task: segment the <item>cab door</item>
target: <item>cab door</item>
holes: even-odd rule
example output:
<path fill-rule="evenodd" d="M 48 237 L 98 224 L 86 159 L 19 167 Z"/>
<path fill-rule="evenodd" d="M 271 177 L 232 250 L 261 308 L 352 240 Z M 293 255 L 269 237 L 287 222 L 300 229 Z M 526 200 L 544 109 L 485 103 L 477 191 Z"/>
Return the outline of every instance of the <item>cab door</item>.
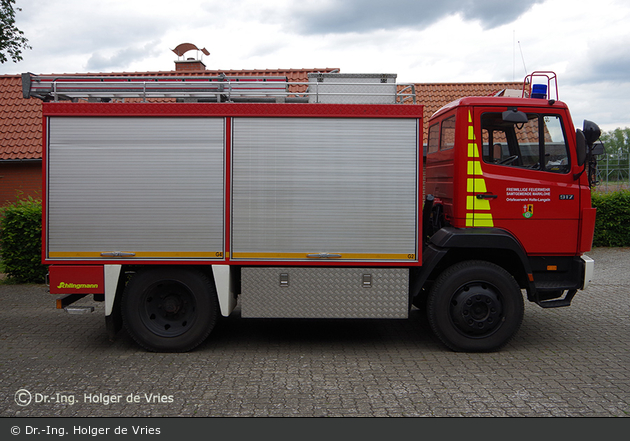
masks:
<path fill-rule="evenodd" d="M 489 212 L 494 227 L 505 229 L 514 235 L 530 255 L 551 255 L 574 254 L 577 249 L 579 226 L 579 181 L 574 179 L 572 172 L 572 158 L 567 135 L 573 131 L 572 124 L 560 109 L 543 108 L 539 109 L 525 108 L 517 109 L 527 115 L 527 122 L 516 123 L 504 121 L 503 114 L 508 108 L 476 108 L 475 121 L 480 129 L 481 166 L 485 188 L 475 188 L 475 216 Z"/>

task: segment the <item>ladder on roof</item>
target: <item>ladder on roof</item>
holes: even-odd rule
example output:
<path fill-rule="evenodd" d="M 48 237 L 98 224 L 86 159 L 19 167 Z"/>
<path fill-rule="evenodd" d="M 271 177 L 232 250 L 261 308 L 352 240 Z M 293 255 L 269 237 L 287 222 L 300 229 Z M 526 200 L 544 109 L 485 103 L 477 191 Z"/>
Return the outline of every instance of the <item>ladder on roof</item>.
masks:
<path fill-rule="evenodd" d="M 113 99 L 120 100 L 131 98 L 147 101 L 159 98 L 169 98 L 187 102 L 297 102 L 312 103 L 327 102 L 350 103 L 392 103 L 415 102 L 415 91 L 412 85 L 396 85 L 395 82 L 384 83 L 381 78 L 379 82 L 365 83 L 363 78 L 353 79 L 357 74 L 338 74 L 339 83 L 334 82 L 335 74 L 325 74 L 327 80 L 323 85 L 320 77 L 324 74 L 309 74 L 309 82 L 289 82 L 287 78 L 282 76 L 247 77 L 243 76 L 195 76 L 161 75 L 156 76 L 70 75 L 36 75 L 25 72 L 22 77 L 23 98 L 38 98 L 45 101 L 71 100 L 76 101 L 81 100 L 109 102 Z M 376 74 L 366 74 L 362 77 L 377 77 Z"/>
<path fill-rule="evenodd" d="M 90 99 L 113 99 L 136 98 L 146 99 L 155 98 L 215 98 L 224 95 L 228 97 L 261 97 L 285 94 L 288 90 L 288 82 L 286 77 L 238 77 L 214 76 L 41 76 L 26 73 L 22 75 L 23 94 L 24 98 L 36 97 L 46 101 L 70 100 L 79 98 Z"/>

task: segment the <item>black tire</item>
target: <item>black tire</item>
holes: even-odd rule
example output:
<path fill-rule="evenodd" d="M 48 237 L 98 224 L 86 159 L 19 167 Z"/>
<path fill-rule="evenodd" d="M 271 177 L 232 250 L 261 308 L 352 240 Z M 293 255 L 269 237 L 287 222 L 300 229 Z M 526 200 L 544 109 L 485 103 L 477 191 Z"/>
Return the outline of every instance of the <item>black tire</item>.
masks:
<path fill-rule="evenodd" d="M 520 327 L 524 313 L 523 296 L 516 280 L 505 270 L 497 265 L 483 261 L 466 261 L 454 265 L 444 271 L 436 280 L 429 294 L 427 312 L 431 328 L 437 337 L 448 347 L 455 351 L 478 352 L 496 351 L 502 347 L 513 337 Z"/>
<path fill-rule="evenodd" d="M 124 326 L 135 341 L 147 350 L 157 352 L 185 352 L 193 349 L 205 340 L 215 326 L 219 313 L 219 306 L 214 284 L 203 274 L 195 270 L 172 268 L 152 268 L 140 271 L 132 277 L 125 289 L 122 300 L 122 313 Z"/>

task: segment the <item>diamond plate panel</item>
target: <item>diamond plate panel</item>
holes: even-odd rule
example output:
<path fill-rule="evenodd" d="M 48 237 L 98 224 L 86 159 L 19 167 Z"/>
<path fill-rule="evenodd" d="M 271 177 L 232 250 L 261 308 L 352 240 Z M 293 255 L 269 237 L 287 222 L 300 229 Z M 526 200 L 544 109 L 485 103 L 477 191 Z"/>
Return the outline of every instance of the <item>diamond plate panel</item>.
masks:
<path fill-rule="evenodd" d="M 380 268 L 242 268 L 242 279 L 241 309 L 243 317 L 254 318 L 407 318 L 408 310 L 408 269 Z M 364 275 L 371 274 L 371 287 L 364 287 Z"/>

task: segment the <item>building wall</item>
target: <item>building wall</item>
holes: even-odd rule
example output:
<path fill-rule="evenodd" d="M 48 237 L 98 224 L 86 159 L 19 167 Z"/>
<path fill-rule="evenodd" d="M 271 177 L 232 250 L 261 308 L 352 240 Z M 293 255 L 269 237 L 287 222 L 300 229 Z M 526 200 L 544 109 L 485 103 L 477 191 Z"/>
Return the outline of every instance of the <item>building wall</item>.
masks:
<path fill-rule="evenodd" d="M 0 162 L 0 206 L 10 203 L 30 195 L 34 198 L 42 198 L 42 176 L 41 169 L 42 165 L 41 161 L 29 161 L 27 162 Z"/>

